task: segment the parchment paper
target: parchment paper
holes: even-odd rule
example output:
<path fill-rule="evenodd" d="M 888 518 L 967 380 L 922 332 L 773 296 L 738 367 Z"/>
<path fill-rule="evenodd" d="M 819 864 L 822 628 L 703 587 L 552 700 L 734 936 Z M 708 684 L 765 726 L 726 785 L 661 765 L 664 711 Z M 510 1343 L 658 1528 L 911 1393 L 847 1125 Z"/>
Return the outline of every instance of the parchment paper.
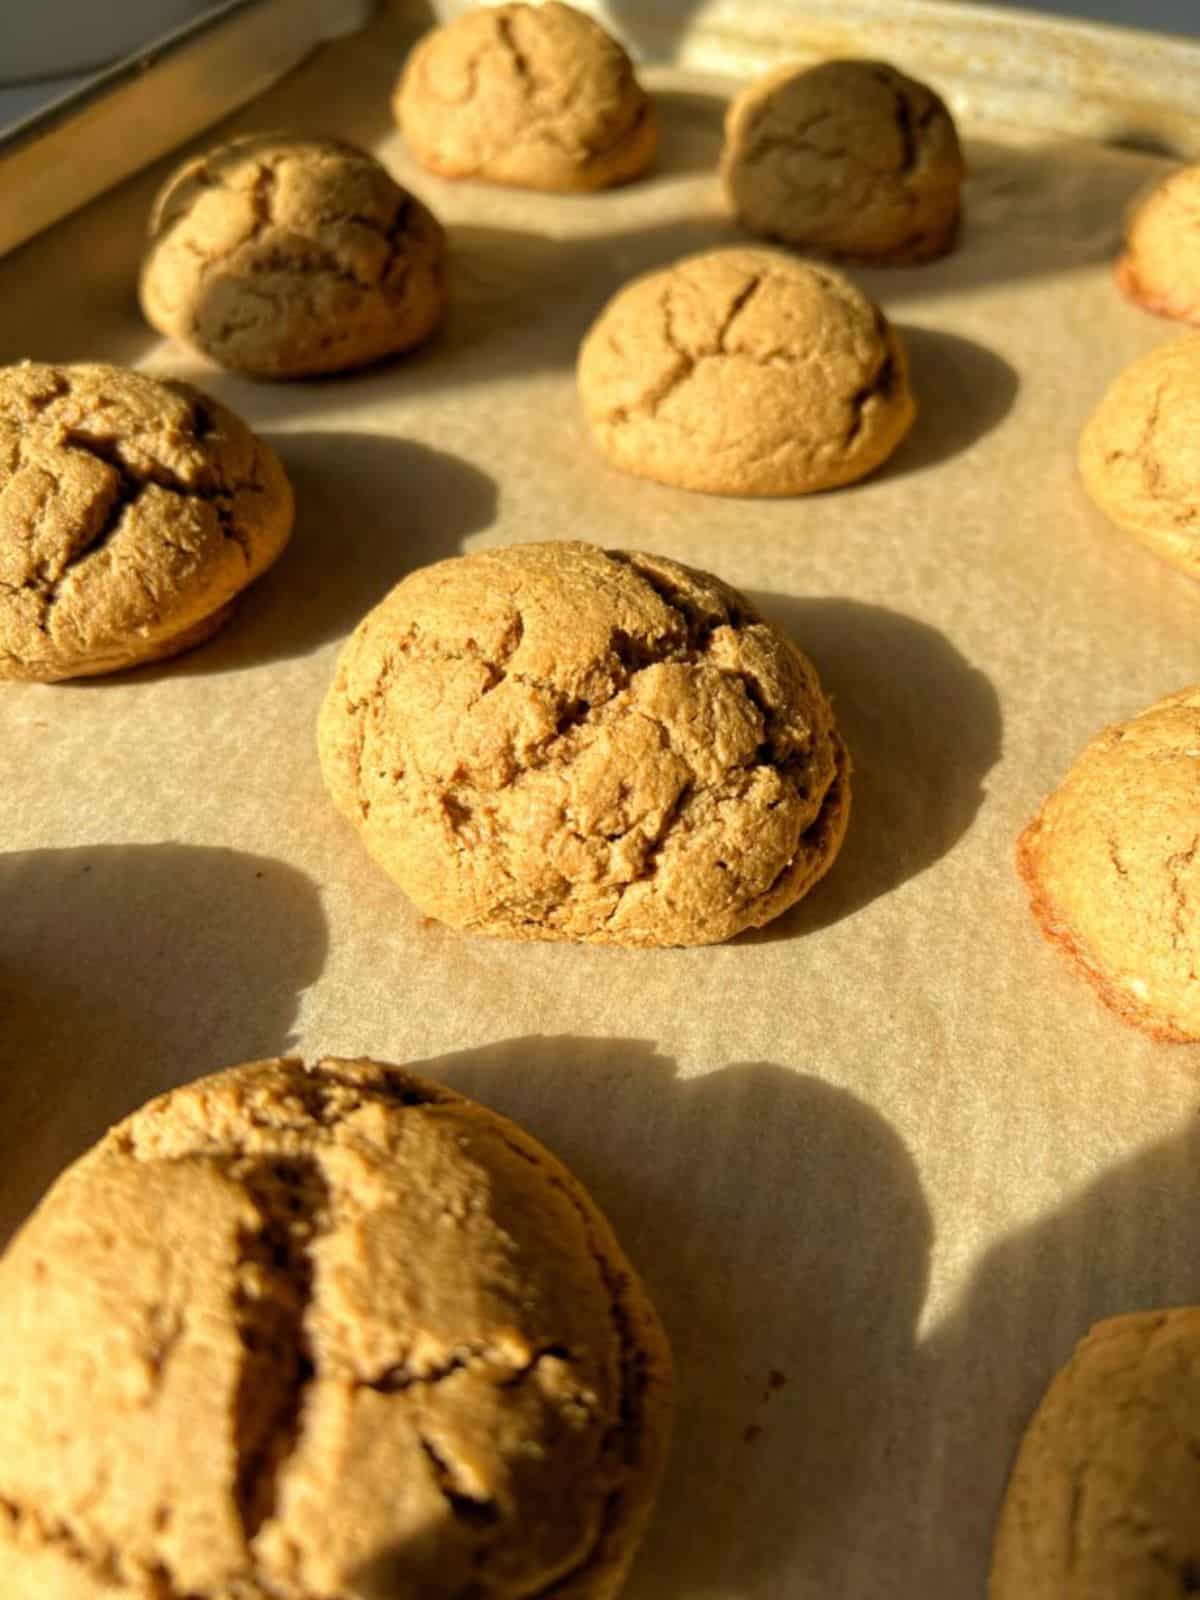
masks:
<path fill-rule="evenodd" d="M 1200 1300 L 1196 1051 L 1152 1044 L 1111 1017 L 1036 933 L 1012 867 L 1015 833 L 1097 727 L 1200 677 L 1200 588 L 1112 530 L 1084 499 L 1072 463 L 1078 430 L 1112 374 L 1176 330 L 1123 303 L 1107 271 L 1124 203 L 1159 166 L 1152 158 L 979 124 L 969 128 L 967 222 L 959 250 L 933 267 L 858 274 L 908 338 L 923 414 L 888 469 L 861 486 L 814 499 L 764 503 L 697 497 L 616 474 L 591 449 L 573 395 L 577 341 L 604 299 L 632 273 L 733 236 L 713 177 L 724 85 L 655 72 L 667 133 L 656 175 L 624 192 L 571 200 L 444 184 L 412 169 L 389 125 L 386 100 L 405 35 L 393 19 L 325 54 L 230 125 L 328 130 L 370 145 L 447 220 L 454 254 L 454 305 L 445 333 L 416 357 L 346 380 L 269 387 L 231 378 L 156 339 L 138 318 L 132 283 L 155 171 L 0 263 L 0 358 L 125 360 L 200 382 L 275 443 L 297 484 L 295 545 L 213 644 L 168 666 L 77 686 L 0 688 L 0 1213 L 10 1227 L 66 1161 L 138 1101 L 206 1070 L 273 1052 L 366 1052 L 426 1069 L 519 1119 L 574 1167 L 610 1215 L 664 1314 L 679 1362 L 678 1444 L 630 1600 L 980 1596 L 994 1515 L 1016 1440 L 1045 1382 L 1093 1320 L 1131 1307 Z M 850 838 L 833 875 L 787 919 L 724 948 L 647 954 L 484 941 L 425 924 L 369 859 L 322 793 L 313 723 L 340 641 L 363 612 L 412 566 L 493 543 L 571 536 L 659 551 L 716 571 L 755 596 L 811 652 L 831 690 L 858 768 Z"/>

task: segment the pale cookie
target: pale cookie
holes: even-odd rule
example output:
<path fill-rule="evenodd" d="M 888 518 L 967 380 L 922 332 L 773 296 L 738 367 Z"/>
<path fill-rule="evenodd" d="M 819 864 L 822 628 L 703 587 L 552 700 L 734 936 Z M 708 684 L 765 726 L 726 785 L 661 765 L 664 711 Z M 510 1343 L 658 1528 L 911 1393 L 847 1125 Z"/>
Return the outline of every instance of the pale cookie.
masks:
<path fill-rule="evenodd" d="M 1181 168 L 1162 180 L 1132 208 L 1126 225 L 1124 247 L 1116 267 L 1117 283 L 1126 295 L 1147 310 L 1165 316 L 1200 324 L 1200 165 Z"/>
<path fill-rule="evenodd" d="M 125 1120 L 60 1178 L 0 1261 L 5 1358 L 0 1367 L 0 1574 L 4 1600 L 411 1600 L 417 1598 L 606 1600 L 617 1592 L 646 1522 L 662 1466 L 670 1415 L 670 1354 L 654 1311 L 603 1217 L 573 1176 L 516 1125 L 442 1087 L 373 1061 L 328 1059 L 309 1069 L 291 1059 L 235 1067 L 159 1098 Z"/>
<path fill-rule="evenodd" d="M 729 587 L 660 557 L 550 542 L 485 551 L 414 572 L 365 618 L 344 649 L 320 718 L 319 743 L 326 784 L 372 854 L 422 911 L 454 927 L 495 935 L 643 946 L 706 944 L 766 923 L 798 901 L 832 865 L 845 833 L 849 801 L 847 758 L 812 664 Z"/>
<path fill-rule="evenodd" d="M 1021 1444 L 998 1525 L 989 1586 L 990 1600 L 1171 1600 L 1200 1591 L 1200 1332 L 1200 1308 L 1187 1308 L 1122 1315 L 1095 1325 L 1051 1384 Z"/>
<path fill-rule="evenodd" d="M 194 348 L 226 368 L 261 378 L 284 379 L 349 370 L 409 349 L 428 337 L 442 317 L 445 301 L 444 235 L 429 209 L 396 183 L 376 159 L 344 142 L 257 135 L 237 140 L 187 162 L 170 178 L 155 202 L 139 290 L 145 316 L 158 331 Z"/>
<path fill-rule="evenodd" d="M 808 68 L 782 66 L 744 89 L 728 108 L 722 173 L 729 201 L 742 225 L 758 235 L 876 265 L 917 263 L 948 252 L 957 230 L 965 166 L 953 120 L 943 101 L 929 88 L 880 61 L 833 60 Z"/>
<path fill-rule="evenodd" d="M 619 468 L 678 487 L 726 495 L 794 495 L 837 487 L 861 479 L 887 459 L 910 428 L 916 412 L 903 347 L 881 311 L 841 274 L 762 248 L 732 248 L 700 254 L 634 280 L 610 301 L 583 341 L 578 362 L 578 389 L 593 435 L 604 454 Z"/>
<path fill-rule="evenodd" d="M 1118 1015 L 1160 1039 L 1183 1043 L 1200 1039 L 1200 687 L 1196 687 L 1168 696 L 1128 722 L 1107 727 L 1090 742 L 1019 839 L 1018 860 L 1041 930 L 1070 957 Z"/>
<path fill-rule="evenodd" d="M 422 165 L 448 178 L 468 178 L 549 191 L 593 191 L 628 181 L 646 170 L 656 151 L 658 128 L 653 106 L 637 81 L 626 51 L 597 23 L 572 7 L 550 0 L 545 5 L 507 4 L 474 8 L 425 36 L 414 48 L 395 91 L 393 109 L 411 153 Z"/>
<path fill-rule="evenodd" d="M 188 385 L 116 367 L 86 364 L 59 367 L 28 363 L 0 370 L 0 678 L 50 681 L 105 673 L 176 654 L 210 636 L 231 613 L 231 600 L 275 561 L 291 534 L 292 492 L 276 455 L 228 409 Z"/>
<path fill-rule="evenodd" d="M 1200 334 L 1191 334 L 1153 350 L 1127 367 L 1110 386 L 1081 434 L 1077 461 L 1084 485 L 1093 502 L 1114 522 L 1161 557 L 1195 577 L 1200 576 Z"/>

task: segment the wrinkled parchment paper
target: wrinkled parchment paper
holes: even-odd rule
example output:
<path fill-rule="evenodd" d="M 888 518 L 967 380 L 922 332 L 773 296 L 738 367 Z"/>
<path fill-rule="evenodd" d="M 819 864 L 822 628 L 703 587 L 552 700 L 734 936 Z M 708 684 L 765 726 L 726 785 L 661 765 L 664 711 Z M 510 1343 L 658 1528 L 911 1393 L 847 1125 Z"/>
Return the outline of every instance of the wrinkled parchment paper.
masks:
<path fill-rule="evenodd" d="M 1200 588 L 1112 530 L 1084 499 L 1072 465 L 1077 431 L 1112 374 L 1176 330 L 1124 304 L 1108 278 L 1122 207 L 1160 162 L 1040 133 L 971 125 L 966 227 L 957 253 L 932 267 L 857 274 L 907 337 L 922 411 L 913 435 L 876 479 L 826 497 L 769 503 L 703 498 L 615 474 L 590 449 L 575 400 L 572 365 L 579 338 L 605 298 L 632 273 L 733 237 L 713 175 L 726 83 L 653 72 L 667 131 L 657 172 L 629 190 L 571 200 L 445 184 L 412 169 L 388 121 L 387 92 L 406 44 L 403 24 L 391 19 L 320 56 L 229 126 L 325 130 L 369 145 L 448 222 L 454 258 L 454 305 L 444 334 L 416 357 L 345 380 L 270 386 L 230 377 L 159 341 L 138 318 L 133 289 L 141 229 L 160 168 L 0 262 L 0 360 L 108 358 L 190 378 L 234 406 L 277 447 L 295 481 L 300 510 L 295 544 L 215 642 L 180 661 L 91 684 L 0 687 L 0 1224 L 11 1227 L 64 1163 L 143 1098 L 215 1067 L 272 1053 L 366 1052 L 425 1069 L 518 1118 L 573 1166 L 611 1216 L 667 1320 L 680 1368 L 677 1448 L 630 1600 L 978 1596 L 1010 1453 L 1043 1385 L 1093 1319 L 1133 1307 L 1200 1299 L 1197 1051 L 1151 1044 L 1109 1016 L 1036 933 L 1012 868 L 1015 833 L 1096 728 L 1200 677 Z M 850 837 L 838 866 L 812 897 L 774 927 L 720 949 L 651 953 L 485 942 L 425 924 L 374 866 L 322 793 L 313 723 L 340 641 L 365 610 L 413 566 L 490 544 L 560 536 L 642 547 L 711 569 L 748 591 L 810 651 L 831 691 L 858 769 Z"/>

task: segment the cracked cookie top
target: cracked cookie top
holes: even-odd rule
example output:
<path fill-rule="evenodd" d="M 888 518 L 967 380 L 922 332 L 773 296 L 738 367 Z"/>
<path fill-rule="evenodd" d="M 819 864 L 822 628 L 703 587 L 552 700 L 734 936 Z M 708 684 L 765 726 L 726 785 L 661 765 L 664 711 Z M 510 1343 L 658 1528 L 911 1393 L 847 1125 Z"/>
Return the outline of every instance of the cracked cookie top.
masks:
<path fill-rule="evenodd" d="M 414 572 L 365 618 L 344 649 L 320 718 L 319 741 L 325 780 L 337 805 L 360 831 L 368 848 L 422 911 L 455 927 L 496 935 L 648 946 L 710 943 L 766 922 L 799 900 L 830 866 L 842 842 L 848 811 L 848 762 L 812 664 L 731 588 L 660 557 L 550 542 L 484 551 Z"/>
<path fill-rule="evenodd" d="M 27 363 L 0 370 L 0 678 L 54 680 L 104 673 L 176 653 L 208 636 L 228 616 L 231 599 L 275 560 L 289 538 L 292 520 L 291 488 L 274 453 L 224 406 L 182 382 L 156 379 L 128 369 L 88 364 L 57 366 Z"/>
<path fill-rule="evenodd" d="M 1200 575 L 1200 334 L 1189 334 L 1153 350 L 1127 367 L 1112 383 L 1081 434 L 1078 461 L 1083 484 L 1093 501 L 1110 519 L 1169 562 L 1196 577 Z"/>
<path fill-rule="evenodd" d="M 410 348 L 426 338 L 441 319 L 445 300 L 443 230 L 427 208 L 395 182 L 375 158 L 342 141 L 251 135 L 185 162 L 170 178 L 155 201 L 139 289 L 144 314 L 157 330 L 200 351 L 224 367 L 256 377 L 285 379 L 352 369 Z"/>
<path fill-rule="evenodd" d="M 164 1096 L 136 1112 L 62 1176 L 0 1261 L 5 1360 L 0 1367 L 0 1559 L 5 1599 L 188 1600 L 405 1600 L 414 1595 L 506 1600 L 551 1594 L 605 1600 L 618 1589 L 654 1497 L 669 1422 L 670 1356 L 652 1308 L 599 1211 L 571 1175 L 522 1130 L 482 1107 L 402 1070 L 367 1061 L 272 1061 L 234 1068 Z"/>
<path fill-rule="evenodd" d="M 835 60 L 807 68 L 781 67 L 744 89 L 728 107 L 722 171 L 730 203 L 742 224 L 756 234 L 876 265 L 915 263 L 944 254 L 953 242 L 958 220 L 964 164 L 954 124 L 944 103 L 933 91 L 881 61 Z"/>
<path fill-rule="evenodd" d="M 882 464 L 909 429 L 915 414 L 903 347 L 881 311 L 842 274 L 776 251 L 753 247 L 714 250 L 687 258 L 628 283 L 606 306 L 582 343 L 578 364 L 579 394 L 593 434 L 604 453 L 622 469 L 683 488 L 730 495 L 792 495 L 854 482 Z"/>
<path fill-rule="evenodd" d="M 1094 1326 L 1050 1385 L 1022 1441 L 998 1523 L 988 1594 L 991 1600 L 1170 1600 L 1200 1589 L 1200 1538 L 1197 1527 L 1197 1419 L 1200 1414 L 1200 1308 L 1184 1307 L 1116 1316 Z"/>
<path fill-rule="evenodd" d="M 1078 964 L 1106 1002 L 1127 1020 L 1164 1040 L 1200 1040 L 1200 709 L 1200 686 L 1165 697 L 1130 721 L 1106 728 L 1090 742 L 1021 836 L 1017 858 L 1043 932 Z"/>
<path fill-rule="evenodd" d="M 633 179 L 649 165 L 657 146 L 657 122 L 651 102 L 638 83 L 626 52 L 598 23 L 572 7 L 550 0 L 544 5 L 508 4 L 475 8 L 430 33 L 413 50 L 395 91 L 394 112 L 413 156 L 425 166 L 448 178 L 470 178 L 549 191 L 592 191 Z"/>
<path fill-rule="evenodd" d="M 1124 249 L 1115 269 L 1118 284 L 1129 297 L 1153 313 L 1200 324 L 1200 164 L 1178 169 L 1155 184 L 1131 209 L 1125 228 Z"/>

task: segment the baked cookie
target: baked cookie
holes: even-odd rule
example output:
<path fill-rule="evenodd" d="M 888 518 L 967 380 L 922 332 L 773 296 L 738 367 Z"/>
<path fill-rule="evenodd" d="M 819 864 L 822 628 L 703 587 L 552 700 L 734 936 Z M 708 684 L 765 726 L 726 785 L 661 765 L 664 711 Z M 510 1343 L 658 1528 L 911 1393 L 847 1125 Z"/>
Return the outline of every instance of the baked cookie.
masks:
<path fill-rule="evenodd" d="M 1018 863 L 1031 895 L 1033 911 L 1046 937 L 1065 951 L 1118 1015 L 1160 1039 L 1181 1042 L 1200 1040 L 1200 812 L 1200 686 L 1165 697 L 1128 722 L 1107 727 L 1091 741 L 1020 837 Z"/>
<path fill-rule="evenodd" d="M 1125 228 L 1124 248 L 1116 267 L 1116 279 L 1124 294 L 1150 312 L 1200 324 L 1200 165 L 1181 168 L 1159 182 L 1131 209 Z"/>
<path fill-rule="evenodd" d="M 509 937 L 648 946 L 707 944 L 768 922 L 799 900 L 829 868 L 840 848 L 849 812 L 848 762 L 814 669 L 804 656 L 725 584 L 659 557 L 549 542 L 484 551 L 413 572 L 364 619 L 344 649 L 319 721 L 320 754 L 327 787 L 374 857 L 422 911 L 456 928 Z"/>
<path fill-rule="evenodd" d="M 809 68 L 783 66 L 742 90 L 728 108 L 722 174 L 730 203 L 742 225 L 757 235 L 875 265 L 919 263 L 944 254 L 952 247 L 957 228 L 965 167 L 953 120 L 943 101 L 930 89 L 881 61 L 831 60 Z"/>
<path fill-rule="evenodd" d="M 5 1600 L 191 1599 L 410 1600 L 416 1596 L 563 1596 L 565 1600 L 606 1600 L 617 1592 L 648 1515 L 663 1460 L 670 1408 L 670 1353 L 650 1303 L 602 1216 L 571 1174 L 521 1129 L 477 1104 L 392 1066 L 332 1059 L 310 1068 L 288 1059 L 233 1068 L 156 1099 L 119 1125 L 60 1178 L 0 1261 L 5 1360 L 0 1368 L 0 1562 Z"/>
<path fill-rule="evenodd" d="M 1200 576 L 1200 335 L 1189 335 L 1153 350 L 1127 367 L 1110 386 L 1081 434 L 1078 456 L 1080 475 L 1091 499 L 1115 523 L 1167 561 L 1194 576 Z"/>
<path fill-rule="evenodd" d="M 577 378 L 583 407 L 598 446 L 615 466 L 678 487 L 725 495 L 794 495 L 837 487 L 862 478 L 886 460 L 910 428 L 916 412 L 903 347 L 880 309 L 839 273 L 760 248 L 732 248 L 699 254 L 634 280 L 609 302 L 581 344 Z"/>
<path fill-rule="evenodd" d="M 593 191 L 628 181 L 645 171 L 655 152 L 659 132 L 652 104 L 638 83 L 626 52 L 598 23 L 572 7 L 549 0 L 545 5 L 507 4 L 472 9 L 425 36 L 412 51 L 394 94 L 393 111 L 415 160 L 440 175 L 560 192 Z"/>
<path fill-rule="evenodd" d="M 428 337 L 442 317 L 445 303 L 444 235 L 429 209 L 396 183 L 374 157 L 339 141 L 254 135 L 234 141 L 187 162 L 166 182 L 155 203 L 139 286 L 146 319 L 162 333 L 194 348 L 224 367 L 259 378 L 286 379 L 353 369 L 409 349 Z"/>
<path fill-rule="evenodd" d="M 291 534 L 292 492 L 276 455 L 228 409 L 189 385 L 111 366 L 26 364 L 0 369 L 0 678 L 50 681 L 106 673 L 180 653 L 212 635 L 230 615 L 232 599 L 276 560 Z"/>
<path fill-rule="evenodd" d="M 990 1600 L 1174 1600 L 1200 1587 L 1200 1462 L 1195 1443 L 1200 1424 L 1200 1308 L 1126 1314 L 1095 1325 L 1051 1384 L 1022 1442 L 998 1524 L 989 1587 Z"/>

